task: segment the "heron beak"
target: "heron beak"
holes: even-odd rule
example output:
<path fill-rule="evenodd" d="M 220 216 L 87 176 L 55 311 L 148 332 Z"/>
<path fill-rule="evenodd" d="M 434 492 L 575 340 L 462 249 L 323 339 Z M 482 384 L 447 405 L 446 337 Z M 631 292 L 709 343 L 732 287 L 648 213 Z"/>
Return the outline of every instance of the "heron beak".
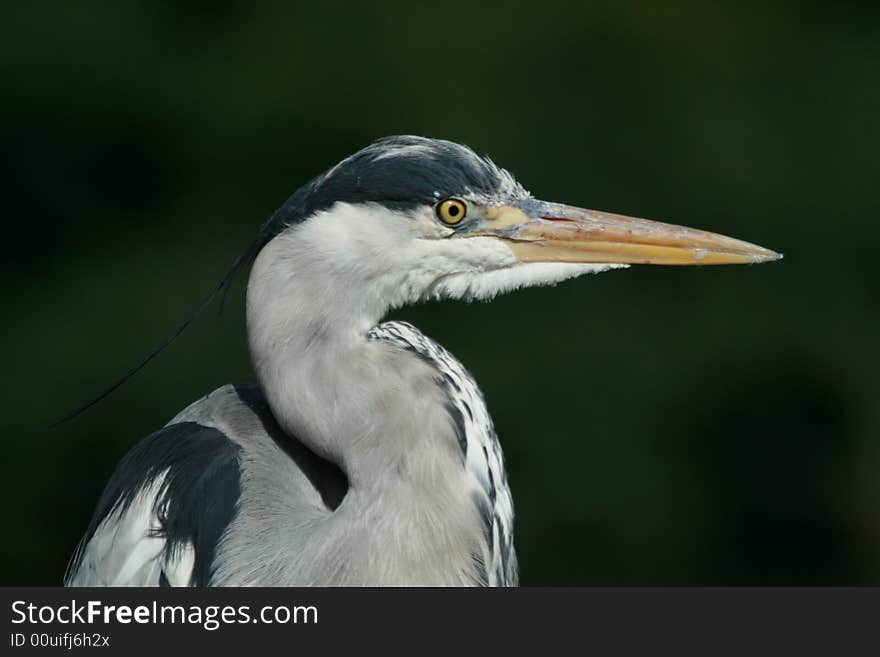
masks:
<path fill-rule="evenodd" d="M 541 201 L 528 199 L 516 204 L 492 207 L 486 211 L 485 218 L 471 235 L 492 235 L 505 241 L 519 260 L 525 262 L 612 263 L 621 264 L 691 265 L 744 264 L 767 262 L 782 258 L 781 254 L 753 244 L 710 232 L 675 225 Z"/>

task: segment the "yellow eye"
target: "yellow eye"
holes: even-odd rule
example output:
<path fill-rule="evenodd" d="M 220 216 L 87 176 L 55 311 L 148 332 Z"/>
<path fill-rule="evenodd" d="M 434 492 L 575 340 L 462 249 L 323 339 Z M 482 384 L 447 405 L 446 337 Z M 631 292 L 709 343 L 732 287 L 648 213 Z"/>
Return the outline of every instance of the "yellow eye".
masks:
<path fill-rule="evenodd" d="M 438 218 L 444 223 L 448 225 L 457 225 L 466 217 L 467 207 L 464 201 L 454 198 L 450 198 L 443 201 L 436 206 L 436 213 Z"/>

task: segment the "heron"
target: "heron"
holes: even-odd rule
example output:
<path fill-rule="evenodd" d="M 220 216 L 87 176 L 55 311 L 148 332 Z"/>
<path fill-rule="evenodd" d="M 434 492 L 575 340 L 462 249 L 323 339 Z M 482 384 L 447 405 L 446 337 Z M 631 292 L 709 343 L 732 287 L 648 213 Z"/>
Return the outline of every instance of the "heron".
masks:
<path fill-rule="evenodd" d="M 122 458 L 107 484 L 64 577 L 68 586 L 512 586 L 518 583 L 513 504 L 500 444 L 480 388 L 465 368 L 443 347 L 406 322 L 382 320 L 390 310 L 426 300 L 489 300 L 500 294 L 636 264 L 697 265 L 762 263 L 782 257 L 769 249 L 715 233 L 535 199 L 508 171 L 463 145 L 445 140 L 395 135 L 368 145 L 302 186 L 263 224 L 254 241 L 176 335 L 244 268 L 251 267 L 245 299 L 248 345 L 257 384 L 222 386 L 184 409 L 162 428 L 140 441 Z M 151 359 L 173 336 L 132 371 Z"/>

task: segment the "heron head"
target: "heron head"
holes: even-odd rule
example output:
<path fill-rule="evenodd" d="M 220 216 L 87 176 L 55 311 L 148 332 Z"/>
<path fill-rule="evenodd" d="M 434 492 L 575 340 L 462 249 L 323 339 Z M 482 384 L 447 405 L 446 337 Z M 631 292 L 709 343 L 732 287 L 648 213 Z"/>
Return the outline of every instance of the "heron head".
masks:
<path fill-rule="evenodd" d="M 374 295 L 391 307 L 431 298 L 486 299 L 515 288 L 553 283 L 583 274 L 636 264 L 691 265 L 754 263 L 778 259 L 780 255 L 762 247 L 709 232 L 536 200 L 506 171 L 466 147 L 452 142 L 412 136 L 387 137 L 350 156 L 297 191 L 262 229 L 266 243 L 280 237 L 297 248 L 297 256 L 368 295 Z M 285 248 L 272 250 L 283 255 Z"/>
<path fill-rule="evenodd" d="M 709 232 L 536 200 L 508 172 L 466 147 L 452 142 L 412 136 L 383 138 L 346 159 L 300 188 L 277 210 L 215 288 L 169 337 L 109 388 L 56 423 L 73 418 L 114 391 L 173 341 L 220 293 L 224 295 L 239 272 L 253 262 L 248 292 L 249 325 L 258 323 L 271 340 L 274 328 L 289 326 L 290 318 L 311 313 L 314 324 L 330 325 L 352 319 L 360 329 L 369 329 L 388 309 L 427 299 L 486 299 L 517 288 L 554 283 L 581 275 L 634 264 L 695 265 L 756 263 L 779 259 L 782 255 L 752 244 Z M 305 332 L 316 335 L 314 325 Z"/>

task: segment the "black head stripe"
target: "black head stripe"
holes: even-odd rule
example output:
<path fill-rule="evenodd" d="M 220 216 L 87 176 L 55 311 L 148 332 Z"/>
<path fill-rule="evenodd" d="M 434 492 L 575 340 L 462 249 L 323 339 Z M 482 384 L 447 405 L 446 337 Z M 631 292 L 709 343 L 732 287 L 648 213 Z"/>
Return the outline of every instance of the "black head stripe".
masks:
<path fill-rule="evenodd" d="M 351 156 L 311 181 L 289 198 L 264 227 L 263 232 L 268 241 L 287 227 L 337 203 L 376 203 L 395 209 L 404 210 L 422 205 L 431 205 L 449 196 L 471 196 L 494 197 L 507 186 L 516 193 L 526 194 L 509 175 L 488 160 L 480 157 L 467 147 L 453 142 L 413 136 L 395 136 L 381 139 Z"/>

